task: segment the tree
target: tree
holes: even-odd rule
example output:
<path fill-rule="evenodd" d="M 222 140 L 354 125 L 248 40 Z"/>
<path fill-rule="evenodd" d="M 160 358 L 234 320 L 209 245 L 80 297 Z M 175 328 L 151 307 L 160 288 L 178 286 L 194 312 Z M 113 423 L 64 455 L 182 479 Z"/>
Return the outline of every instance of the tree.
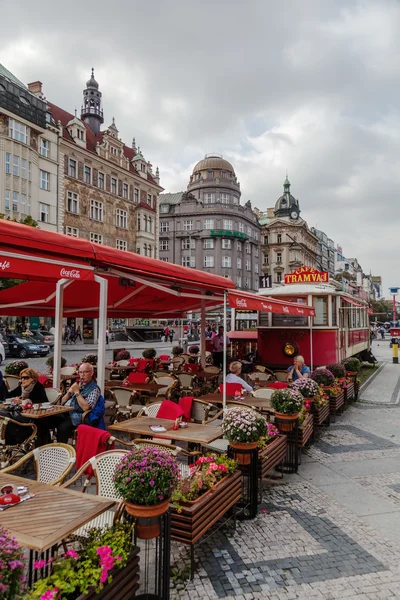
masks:
<path fill-rule="evenodd" d="M 4 219 L 9 221 L 18 222 L 25 225 L 36 228 L 38 227 L 38 222 L 29 215 L 24 217 L 19 220 L 15 219 L 11 219 L 10 216 L 6 216 L 0 213 L 0 219 Z M 24 282 L 24 280 L 6 278 L 2 278 L 0 281 L 0 288 L 6 289 L 14 286 Z"/>

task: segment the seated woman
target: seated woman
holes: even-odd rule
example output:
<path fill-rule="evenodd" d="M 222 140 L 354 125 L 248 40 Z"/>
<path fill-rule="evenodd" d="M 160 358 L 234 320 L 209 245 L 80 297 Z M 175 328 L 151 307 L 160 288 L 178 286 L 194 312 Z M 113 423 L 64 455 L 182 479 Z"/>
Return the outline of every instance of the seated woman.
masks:
<path fill-rule="evenodd" d="M 287 379 L 288 382 L 296 381 L 297 379 L 302 378 L 306 379 L 310 377 L 310 369 L 304 364 L 304 360 L 303 356 L 299 355 L 294 358 L 294 364 L 288 368 L 288 372 Z"/>
<path fill-rule="evenodd" d="M 237 361 L 233 361 L 229 366 L 230 373 L 226 376 L 226 383 L 237 383 L 242 385 L 242 386 L 247 392 L 251 392 L 253 388 L 245 381 L 240 376 L 242 368 L 241 362 Z"/>
<path fill-rule="evenodd" d="M 20 376 L 20 384 L 13 390 L 7 392 L 7 398 L 13 398 L 15 403 L 19 404 L 25 400 L 30 400 L 34 404 L 49 402 L 44 387 L 39 381 L 39 375 L 32 368 L 28 368 L 21 371 Z"/>

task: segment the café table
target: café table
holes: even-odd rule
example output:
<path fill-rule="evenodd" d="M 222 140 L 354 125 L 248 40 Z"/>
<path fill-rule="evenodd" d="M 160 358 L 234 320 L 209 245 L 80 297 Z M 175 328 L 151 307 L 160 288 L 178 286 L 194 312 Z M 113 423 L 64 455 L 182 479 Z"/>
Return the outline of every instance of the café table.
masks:
<path fill-rule="evenodd" d="M 29 419 L 42 419 L 47 417 L 51 417 L 74 410 L 74 408 L 70 406 L 55 405 L 48 408 L 44 408 L 34 409 L 35 408 L 27 409 L 22 409 L 21 415 Z M 4 403 L 0 405 L 0 409 L 4 410 L 10 407 L 10 403 L 9 405 Z"/>
<path fill-rule="evenodd" d="M 165 385 L 153 383 L 133 383 L 129 382 L 128 384 L 122 384 L 115 380 L 109 380 L 105 382 L 105 389 L 113 388 L 115 387 L 125 389 L 132 391 L 151 392 L 158 392 L 160 389 L 169 387 Z"/>
<path fill-rule="evenodd" d="M 208 402 L 212 403 L 221 404 L 223 403 L 223 396 L 222 394 L 217 392 L 212 392 L 214 393 L 209 393 L 205 395 L 199 396 L 198 399 Z M 227 401 L 231 400 L 235 400 L 236 398 L 234 395 L 226 394 L 226 399 Z"/>
<path fill-rule="evenodd" d="M 108 431 L 117 431 L 149 437 L 153 437 L 178 441 L 182 441 L 195 444 L 208 444 L 217 439 L 223 435 L 221 427 L 212 425 L 206 425 L 194 423 L 189 423 L 186 428 L 173 429 L 174 421 L 170 420 L 150 417 L 139 417 L 115 424 L 108 427 Z M 164 432 L 156 432 L 152 431 L 151 426 L 162 426 L 167 430 Z"/>
<path fill-rule="evenodd" d="M 34 576 L 33 561 L 41 558 L 44 553 L 55 555 L 57 544 L 84 525 L 93 519 L 116 505 L 114 500 L 99 497 L 92 494 L 85 494 L 12 475 L 0 473 L 0 488 L 6 485 L 28 486 L 28 493 L 34 495 L 32 498 L 0 512 L 0 524 L 14 537 L 20 545 L 30 550 L 30 561 L 28 578 L 31 583 Z M 39 571 L 36 572 L 37 577 L 41 576 Z"/>

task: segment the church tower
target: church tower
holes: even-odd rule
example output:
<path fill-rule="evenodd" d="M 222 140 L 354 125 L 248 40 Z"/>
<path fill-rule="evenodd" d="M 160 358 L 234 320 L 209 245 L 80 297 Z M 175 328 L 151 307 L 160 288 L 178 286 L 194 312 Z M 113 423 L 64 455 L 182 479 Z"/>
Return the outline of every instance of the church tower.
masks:
<path fill-rule="evenodd" d="M 101 105 L 102 94 L 99 90 L 99 85 L 94 77 L 94 69 L 92 68 L 91 78 L 86 82 L 86 88 L 83 92 L 83 104 L 81 108 L 81 119 L 86 122 L 91 130 L 95 135 L 99 133 L 101 125 L 104 121 L 103 116 L 103 111 Z"/>

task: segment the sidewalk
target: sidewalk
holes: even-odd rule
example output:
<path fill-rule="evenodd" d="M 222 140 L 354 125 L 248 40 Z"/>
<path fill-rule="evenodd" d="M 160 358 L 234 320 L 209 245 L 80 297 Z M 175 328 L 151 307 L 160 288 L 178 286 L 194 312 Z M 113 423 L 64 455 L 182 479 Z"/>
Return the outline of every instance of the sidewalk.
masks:
<path fill-rule="evenodd" d="M 174 345 L 179 345 L 179 340 L 174 340 L 172 343 L 155 341 L 144 342 L 114 341 L 106 345 L 106 350 L 121 349 L 127 349 L 142 350 L 154 347 L 159 355 L 161 350 L 168 353 Z M 75 344 L 67 343 L 69 344 L 62 344 L 62 351 L 76 351 L 89 353 L 91 352 L 98 353 L 98 343 L 85 344 L 80 342 Z"/>
<path fill-rule="evenodd" d="M 222 529 L 196 548 L 197 571 L 193 582 L 174 584 L 171 600 L 207 599 L 244 600 L 262 599 L 275 600 L 381 600 L 400 598 L 400 411 L 398 396 L 400 365 L 393 365 L 391 350 L 387 341 L 373 343 L 373 353 L 383 363 L 372 380 L 361 389 L 361 401 L 354 404 L 328 428 L 324 429 L 317 442 L 303 455 L 298 474 L 284 476 L 283 483 L 265 488 L 258 516 L 255 520 L 239 523 L 236 532 Z M 182 567 L 182 559 L 188 563 L 188 552 L 173 544 L 175 563 Z"/>

